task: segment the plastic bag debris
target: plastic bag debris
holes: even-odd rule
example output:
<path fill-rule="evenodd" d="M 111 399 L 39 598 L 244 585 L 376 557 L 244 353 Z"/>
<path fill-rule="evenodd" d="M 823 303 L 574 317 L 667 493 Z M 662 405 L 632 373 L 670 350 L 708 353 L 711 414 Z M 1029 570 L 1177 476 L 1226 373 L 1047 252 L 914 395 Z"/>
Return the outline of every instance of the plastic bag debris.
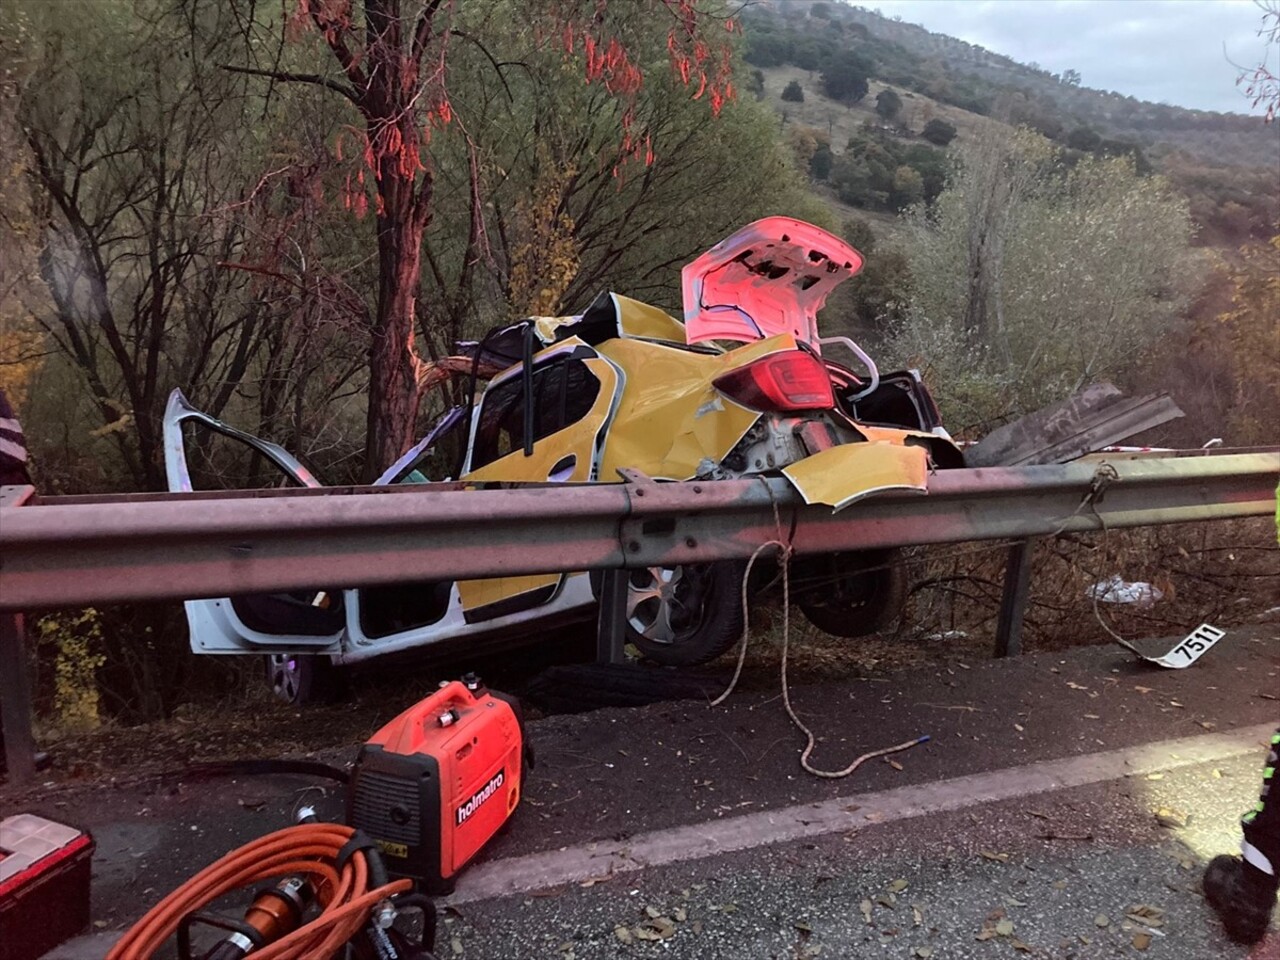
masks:
<path fill-rule="evenodd" d="M 1093 585 L 1086 592 L 1086 596 L 1093 597 L 1102 602 L 1121 604 L 1137 604 L 1141 606 L 1149 606 L 1163 598 L 1163 592 L 1148 582 L 1127 582 L 1118 575 L 1112 576 Z"/>

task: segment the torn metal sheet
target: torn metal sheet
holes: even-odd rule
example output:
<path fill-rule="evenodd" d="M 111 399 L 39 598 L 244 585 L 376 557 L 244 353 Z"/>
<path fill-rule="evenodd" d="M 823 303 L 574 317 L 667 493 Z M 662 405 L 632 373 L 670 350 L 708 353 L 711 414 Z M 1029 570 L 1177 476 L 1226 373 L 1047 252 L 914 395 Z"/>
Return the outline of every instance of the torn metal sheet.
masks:
<path fill-rule="evenodd" d="M 830 505 L 836 511 L 870 495 L 890 491 L 927 492 L 928 459 L 925 448 L 918 446 L 903 446 L 886 443 L 846 444 L 827 449 L 783 469 L 783 473 L 808 504 L 820 503 Z"/>
<path fill-rule="evenodd" d="M 999 428 L 965 451 L 965 464 L 974 467 L 997 466 L 1023 466 L 1067 462 L 1184 415 L 1173 400 L 1164 393 L 1135 398 L 1124 397 L 1118 389 L 1109 383 L 1099 383 L 1088 387 L 1062 402 L 1045 408 Z"/>

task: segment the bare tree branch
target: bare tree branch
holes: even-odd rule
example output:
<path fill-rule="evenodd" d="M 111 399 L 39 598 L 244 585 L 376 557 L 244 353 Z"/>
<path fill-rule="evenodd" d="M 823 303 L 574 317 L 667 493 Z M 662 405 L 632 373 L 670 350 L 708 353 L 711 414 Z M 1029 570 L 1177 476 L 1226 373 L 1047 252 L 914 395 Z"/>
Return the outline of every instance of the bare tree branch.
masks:
<path fill-rule="evenodd" d="M 338 93 L 355 104 L 359 104 L 359 96 L 355 89 L 332 79 L 315 74 L 305 74 L 221 64 L 219 68 L 229 72 L 264 77 L 287 82 L 298 82 L 321 86 Z"/>

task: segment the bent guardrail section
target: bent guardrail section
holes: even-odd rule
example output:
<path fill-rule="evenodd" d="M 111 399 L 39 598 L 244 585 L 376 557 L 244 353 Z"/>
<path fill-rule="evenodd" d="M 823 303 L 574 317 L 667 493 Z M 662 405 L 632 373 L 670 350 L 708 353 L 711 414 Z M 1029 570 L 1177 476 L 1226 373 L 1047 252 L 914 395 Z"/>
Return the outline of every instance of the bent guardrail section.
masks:
<path fill-rule="evenodd" d="M 172 494 L 30 499 L 22 506 L 0 506 L 0 611 L 140 600 L 180 599 L 440 578 L 467 578 L 683 563 L 748 557 L 758 545 L 783 533 L 800 553 L 1028 537 L 1058 533 L 1263 515 L 1273 511 L 1280 451 L 1045 466 L 954 470 L 933 474 L 927 495 L 889 493 L 869 498 L 834 514 L 827 506 L 807 506 L 784 479 L 664 483 L 649 481 L 575 486 L 543 485 L 494 490 L 420 487 L 322 491 L 278 490 L 220 496 Z"/>

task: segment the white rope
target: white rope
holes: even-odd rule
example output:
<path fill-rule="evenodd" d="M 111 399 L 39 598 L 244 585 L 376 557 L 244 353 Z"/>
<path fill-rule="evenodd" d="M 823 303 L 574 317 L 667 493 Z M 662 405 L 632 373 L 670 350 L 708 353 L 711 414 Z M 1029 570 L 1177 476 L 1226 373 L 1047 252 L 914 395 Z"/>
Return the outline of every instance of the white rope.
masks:
<path fill-rule="evenodd" d="M 807 772 L 819 778 L 836 779 L 847 777 L 868 760 L 906 750 L 931 739 L 926 735 L 892 746 L 865 753 L 841 770 L 831 771 L 816 768 L 808 760 L 817 744 L 817 737 L 799 717 L 791 704 L 787 674 L 790 631 L 790 563 L 794 550 L 788 539 L 784 541 L 777 501 L 773 498 L 772 491 L 765 482 L 765 488 L 769 491 L 775 519 L 776 538 L 764 542 L 752 553 L 743 576 L 741 592 L 743 627 L 738 658 L 734 673 L 724 692 L 710 703 L 713 707 L 721 704 L 731 695 L 739 680 L 745 661 L 749 640 L 748 584 L 754 564 L 766 550 L 777 547 L 781 570 L 783 589 L 783 644 L 780 671 L 782 697 L 785 709 L 792 722 L 807 737 L 807 743 L 800 757 L 800 765 Z"/>

